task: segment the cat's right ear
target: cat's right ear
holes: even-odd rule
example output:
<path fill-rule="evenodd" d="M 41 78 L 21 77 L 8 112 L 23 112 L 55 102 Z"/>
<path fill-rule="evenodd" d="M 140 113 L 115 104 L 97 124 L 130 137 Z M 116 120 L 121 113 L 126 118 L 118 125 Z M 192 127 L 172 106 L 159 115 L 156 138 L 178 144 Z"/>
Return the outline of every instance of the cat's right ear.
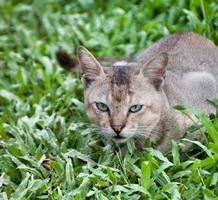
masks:
<path fill-rule="evenodd" d="M 82 79 L 85 87 L 87 87 L 94 81 L 105 76 L 103 69 L 100 64 L 90 52 L 85 48 L 81 46 L 77 48 L 77 54 L 79 62 L 81 68 L 82 76 L 83 74 Z"/>
<path fill-rule="evenodd" d="M 167 53 L 163 52 L 157 55 L 148 62 L 145 64 L 143 66 L 141 70 L 141 71 L 144 76 L 144 77 L 149 78 L 152 83 L 157 90 L 158 90 L 163 86 L 163 82 L 165 78 L 166 68 L 168 61 L 168 57 Z"/>

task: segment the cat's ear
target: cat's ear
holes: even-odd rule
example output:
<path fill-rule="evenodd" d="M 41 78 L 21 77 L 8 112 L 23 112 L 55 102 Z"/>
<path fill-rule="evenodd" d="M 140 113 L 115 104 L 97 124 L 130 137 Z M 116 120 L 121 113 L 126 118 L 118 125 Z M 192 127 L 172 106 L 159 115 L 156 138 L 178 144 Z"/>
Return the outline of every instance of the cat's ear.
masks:
<path fill-rule="evenodd" d="M 163 84 L 163 83 L 165 76 L 166 70 L 166 66 L 168 61 L 168 57 L 166 52 L 165 54 L 164 52 L 157 55 L 148 62 L 142 66 L 141 71 L 144 76 L 145 77 L 150 79 L 156 89 L 159 90 Z"/>
<path fill-rule="evenodd" d="M 103 70 L 103 69 L 100 64 L 90 52 L 85 48 L 81 46 L 77 48 L 77 54 L 79 62 L 81 69 L 83 82 L 86 88 L 91 82 L 92 82 L 98 79 L 99 78 L 103 77 L 105 74 Z"/>

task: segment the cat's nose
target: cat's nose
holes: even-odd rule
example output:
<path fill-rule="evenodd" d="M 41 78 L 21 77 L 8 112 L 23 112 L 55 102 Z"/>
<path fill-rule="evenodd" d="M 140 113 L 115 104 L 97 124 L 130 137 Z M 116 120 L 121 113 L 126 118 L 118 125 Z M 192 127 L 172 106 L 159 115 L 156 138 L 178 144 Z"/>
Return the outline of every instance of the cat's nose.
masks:
<path fill-rule="evenodd" d="M 119 136 L 119 134 L 122 130 L 124 126 L 122 125 L 111 125 L 111 126 L 115 133 L 117 133 Z"/>

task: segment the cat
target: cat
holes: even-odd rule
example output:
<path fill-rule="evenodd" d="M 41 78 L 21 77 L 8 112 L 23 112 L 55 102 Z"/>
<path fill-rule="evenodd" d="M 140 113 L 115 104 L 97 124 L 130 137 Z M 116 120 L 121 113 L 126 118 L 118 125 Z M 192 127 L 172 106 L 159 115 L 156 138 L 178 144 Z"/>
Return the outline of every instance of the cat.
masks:
<path fill-rule="evenodd" d="M 143 51 L 129 62 L 125 61 L 116 62 L 110 67 L 104 68 L 90 52 L 83 47 L 78 47 L 77 53 L 78 61 L 82 75 L 82 80 L 84 87 L 84 101 L 87 113 L 91 121 L 95 124 L 100 127 L 102 133 L 107 139 L 119 144 L 133 138 L 143 143 L 144 139 L 149 139 L 153 143 L 154 147 L 164 152 L 170 149 L 172 139 L 178 139 L 182 137 L 186 128 L 190 126 L 193 122 L 188 118 L 172 108 L 176 104 L 190 104 L 204 112 L 209 113 L 214 112 L 214 107 L 207 102 L 207 98 L 218 97 L 218 48 L 209 40 L 201 36 L 191 32 L 175 33 L 162 39 Z M 197 134 L 191 138 L 193 139 L 200 138 Z"/>

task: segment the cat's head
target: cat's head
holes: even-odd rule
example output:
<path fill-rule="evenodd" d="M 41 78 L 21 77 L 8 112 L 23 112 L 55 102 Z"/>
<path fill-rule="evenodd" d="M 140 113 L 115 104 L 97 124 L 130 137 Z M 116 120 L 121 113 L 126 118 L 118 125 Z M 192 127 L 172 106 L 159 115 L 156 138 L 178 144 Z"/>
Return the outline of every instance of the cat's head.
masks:
<path fill-rule="evenodd" d="M 78 47 L 78 59 L 80 64 L 82 75 L 82 81 L 84 85 L 84 97 L 86 110 L 90 120 L 101 128 L 101 132 L 106 138 L 114 140 L 115 142 L 122 143 L 133 137 L 139 137 L 148 136 L 152 129 L 159 123 L 162 103 L 162 93 L 163 81 L 165 74 L 165 69 L 167 62 L 167 57 L 166 53 L 162 53 L 153 58 L 148 62 L 143 64 L 135 63 L 116 63 L 110 68 L 104 69 L 91 53 L 83 47 Z"/>

